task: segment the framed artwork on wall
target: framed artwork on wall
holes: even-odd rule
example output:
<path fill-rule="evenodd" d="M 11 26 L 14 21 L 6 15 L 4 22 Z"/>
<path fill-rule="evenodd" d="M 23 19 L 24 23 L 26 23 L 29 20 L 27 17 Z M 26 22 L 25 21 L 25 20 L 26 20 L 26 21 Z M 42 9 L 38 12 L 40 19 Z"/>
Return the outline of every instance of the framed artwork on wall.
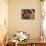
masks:
<path fill-rule="evenodd" d="M 22 19 L 34 19 L 35 17 L 35 9 L 22 9 L 21 11 L 21 15 Z"/>

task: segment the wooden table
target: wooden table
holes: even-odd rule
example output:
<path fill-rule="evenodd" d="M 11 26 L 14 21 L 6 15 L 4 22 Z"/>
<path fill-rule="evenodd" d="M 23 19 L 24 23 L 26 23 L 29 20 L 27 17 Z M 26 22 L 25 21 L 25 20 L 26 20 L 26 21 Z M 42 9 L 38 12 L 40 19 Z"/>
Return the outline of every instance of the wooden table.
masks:
<path fill-rule="evenodd" d="M 32 40 L 27 40 L 27 42 L 22 41 L 18 43 L 18 46 L 46 46 L 46 42 L 44 42 L 39 39 L 30 39 Z M 10 42 L 5 46 L 17 46 L 15 44 L 17 43 Z"/>
<path fill-rule="evenodd" d="M 46 46 L 46 43 L 27 43 L 29 44 L 25 43 L 27 44 L 18 44 L 18 46 Z"/>
<path fill-rule="evenodd" d="M 18 46 L 46 46 L 46 43 L 33 43 L 31 44 L 18 44 Z"/>
<path fill-rule="evenodd" d="M 35 46 L 46 46 L 46 43 L 35 43 Z"/>
<path fill-rule="evenodd" d="M 46 42 L 41 41 L 40 39 L 36 39 L 32 40 L 29 40 L 26 42 L 21 41 L 23 42 L 19 42 L 18 46 L 46 46 Z"/>

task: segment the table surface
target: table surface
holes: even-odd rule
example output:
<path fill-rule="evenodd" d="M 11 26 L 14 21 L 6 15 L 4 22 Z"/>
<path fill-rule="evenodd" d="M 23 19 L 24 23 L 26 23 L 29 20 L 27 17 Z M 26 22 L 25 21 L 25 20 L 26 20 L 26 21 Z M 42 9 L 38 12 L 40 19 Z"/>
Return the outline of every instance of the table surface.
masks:
<path fill-rule="evenodd" d="M 46 46 L 46 40 L 44 41 L 44 39 L 40 39 L 40 38 L 34 38 L 34 39 L 30 39 L 25 42 L 24 41 L 21 41 L 18 44 L 16 44 L 16 42 L 13 43 L 13 44 L 11 43 L 11 40 L 10 43 L 7 44 L 10 46 L 11 45 L 11 46 L 16 46 L 17 45 L 20 46 L 21 45 L 21 46 L 23 45 L 23 46 L 28 46 L 29 45 L 29 46 L 31 45 L 32 46 L 35 44 L 36 46 L 44 46 L 45 45 Z M 12 45 L 11 44 L 12 44 Z M 42 45 L 41 44 L 42 44 Z"/>
<path fill-rule="evenodd" d="M 32 39 L 25 41 L 27 42 L 21 41 L 17 44 L 29 44 L 40 43 L 46 43 L 46 40 L 37 38 L 38 39 L 34 38 L 36 39 Z"/>

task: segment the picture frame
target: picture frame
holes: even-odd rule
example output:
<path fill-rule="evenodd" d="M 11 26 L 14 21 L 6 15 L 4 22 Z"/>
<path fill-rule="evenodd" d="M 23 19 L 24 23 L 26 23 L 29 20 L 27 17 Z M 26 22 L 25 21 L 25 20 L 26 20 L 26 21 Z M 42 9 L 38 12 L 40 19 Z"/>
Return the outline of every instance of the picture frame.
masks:
<path fill-rule="evenodd" d="M 21 12 L 22 19 L 34 19 L 35 17 L 35 9 L 22 9 Z"/>

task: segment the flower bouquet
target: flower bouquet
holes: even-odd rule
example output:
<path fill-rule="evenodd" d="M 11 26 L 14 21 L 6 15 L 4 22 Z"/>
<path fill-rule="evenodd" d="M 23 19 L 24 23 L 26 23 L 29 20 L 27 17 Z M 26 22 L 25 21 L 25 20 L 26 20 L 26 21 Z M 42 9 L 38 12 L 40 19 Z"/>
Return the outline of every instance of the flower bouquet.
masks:
<path fill-rule="evenodd" d="M 17 34 L 13 34 L 13 37 L 12 41 L 14 42 L 19 41 L 21 41 L 28 42 L 26 41 L 30 38 L 30 34 L 26 34 L 28 33 L 22 31 L 18 31 Z"/>
<path fill-rule="evenodd" d="M 26 34 L 28 33 L 22 31 L 18 31 L 17 36 L 19 41 L 26 41 L 30 38 L 30 34 Z"/>

